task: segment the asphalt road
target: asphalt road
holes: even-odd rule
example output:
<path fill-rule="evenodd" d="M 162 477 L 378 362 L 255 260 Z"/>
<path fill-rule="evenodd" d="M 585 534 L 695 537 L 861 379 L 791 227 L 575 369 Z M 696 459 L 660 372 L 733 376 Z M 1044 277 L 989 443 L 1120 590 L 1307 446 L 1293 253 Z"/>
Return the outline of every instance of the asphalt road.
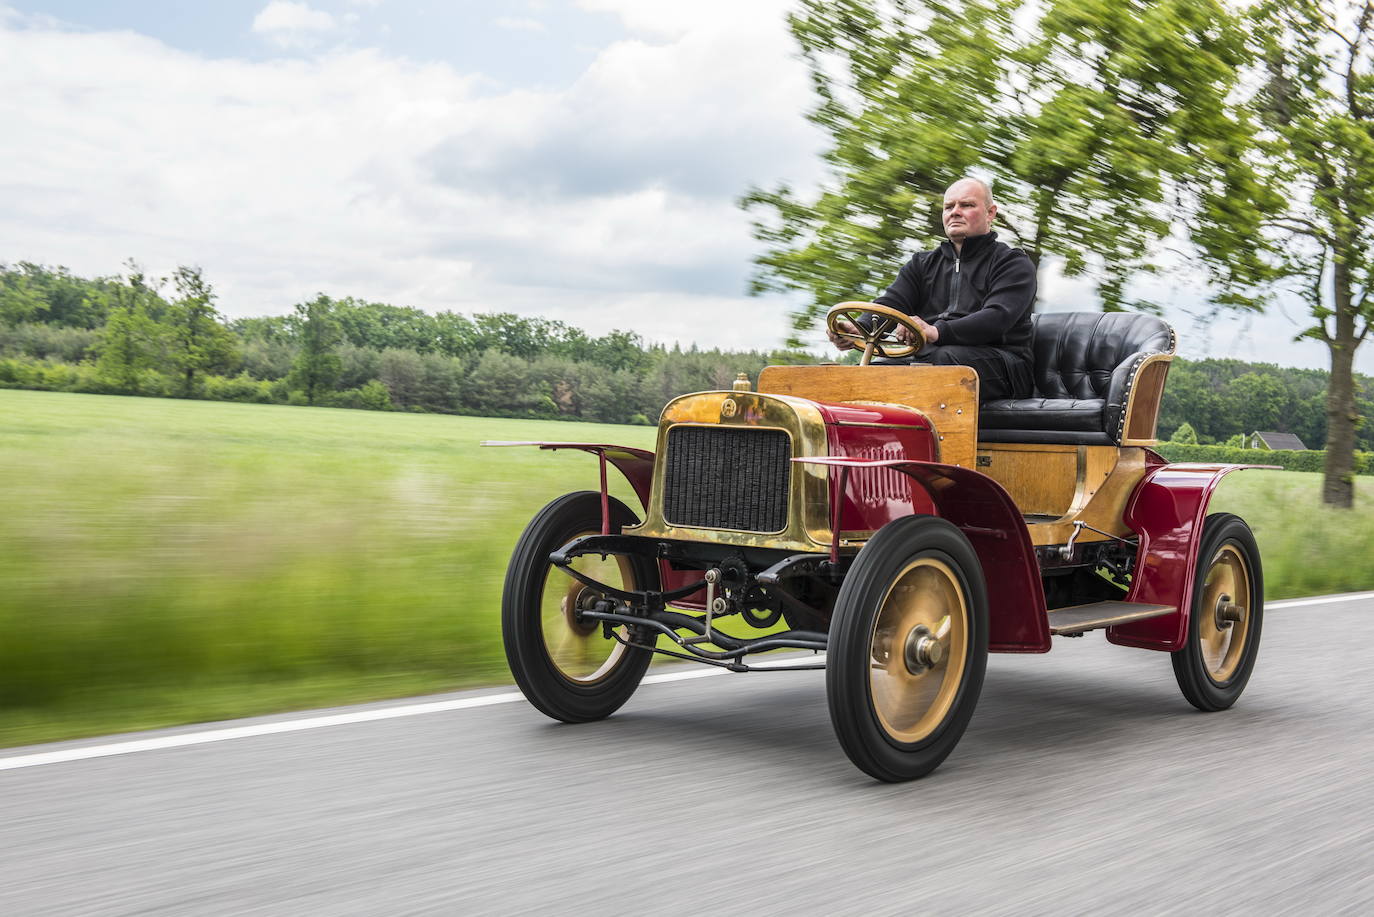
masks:
<path fill-rule="evenodd" d="M 1255 676 L 1239 704 L 1227 713 L 1198 714 L 1180 696 L 1165 655 L 1110 646 L 1100 635 L 1058 640 L 1049 656 L 992 656 L 981 705 L 959 749 L 929 779 L 896 786 L 874 783 L 850 765 L 831 734 L 820 672 L 729 675 L 646 685 L 616 718 L 582 727 L 553 724 L 519 701 L 78 760 L 18 758 L 94 748 L 131 739 L 200 736 L 206 727 L 0 752 L 0 915 L 217 914 L 792 913 L 1115 913 L 1331 914 L 1374 912 L 1374 595 L 1345 600 L 1270 610 Z M 503 689 L 426 699 L 465 704 L 509 693 Z M 344 718 L 406 708 L 394 704 L 334 711 Z M 298 723 L 316 714 L 232 723 L 235 727 Z"/>

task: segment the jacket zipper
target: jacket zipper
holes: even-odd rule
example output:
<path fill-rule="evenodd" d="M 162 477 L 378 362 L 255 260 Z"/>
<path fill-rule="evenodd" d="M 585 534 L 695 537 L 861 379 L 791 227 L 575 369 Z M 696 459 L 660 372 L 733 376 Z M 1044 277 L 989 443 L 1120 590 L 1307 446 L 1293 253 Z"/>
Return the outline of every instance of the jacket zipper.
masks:
<path fill-rule="evenodd" d="M 959 296 L 961 283 L 960 266 L 960 257 L 956 254 L 954 277 L 951 284 L 950 297 L 947 313 L 952 316 L 958 314 Z"/>

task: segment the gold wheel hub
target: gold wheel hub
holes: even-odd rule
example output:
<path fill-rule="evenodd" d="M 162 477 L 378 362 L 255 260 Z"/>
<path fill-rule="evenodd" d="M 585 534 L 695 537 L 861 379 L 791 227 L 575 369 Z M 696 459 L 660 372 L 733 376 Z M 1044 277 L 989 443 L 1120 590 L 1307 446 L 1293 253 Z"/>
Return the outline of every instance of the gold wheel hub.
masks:
<path fill-rule="evenodd" d="M 1221 547 L 1211 560 L 1203 583 L 1198 636 L 1203 663 L 1208 675 L 1214 682 L 1223 683 L 1233 677 L 1239 667 L 1247 646 L 1250 627 L 1250 609 L 1252 601 L 1250 572 L 1244 556 L 1235 545 L 1227 544 Z"/>
<path fill-rule="evenodd" d="M 914 743 L 929 737 L 947 717 L 964 678 L 969 638 L 969 610 L 958 576 L 946 562 L 927 556 L 910 563 L 895 580 L 884 599 L 875 620 L 870 649 L 870 692 L 874 713 L 886 733 L 897 742 Z"/>
<path fill-rule="evenodd" d="M 595 605 L 604 596 L 589 587 L 581 585 L 579 581 L 572 580 L 572 586 L 582 586 L 566 601 L 559 604 L 564 612 L 567 626 L 573 631 L 581 636 L 588 636 L 596 631 L 598 622 L 594 619 L 580 617 L 579 612 L 594 609 Z"/>

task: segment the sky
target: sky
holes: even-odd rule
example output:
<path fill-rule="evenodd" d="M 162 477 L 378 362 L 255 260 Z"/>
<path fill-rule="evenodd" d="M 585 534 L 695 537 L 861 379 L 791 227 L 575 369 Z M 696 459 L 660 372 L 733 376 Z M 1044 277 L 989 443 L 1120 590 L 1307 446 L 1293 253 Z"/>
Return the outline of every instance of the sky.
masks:
<path fill-rule="evenodd" d="M 219 0 L 201 5 L 170 0 L 0 0 L 0 261 L 60 264 L 83 276 L 116 274 L 131 257 L 153 276 L 187 263 L 201 266 L 229 317 L 282 314 L 319 292 L 440 311 L 506 312 L 560 319 L 596 334 L 623 328 L 654 342 L 738 349 L 773 348 L 783 341 L 796 297 L 746 295 L 753 258 L 761 251 L 736 200 L 752 186 L 814 189 L 823 178 L 824 136 L 804 119 L 814 99 L 783 18 L 794 0 Z M 1185 270 L 1141 292 L 1166 303 L 1185 357 L 1222 356 L 1300 366 L 1327 367 L 1324 345 L 1291 341 L 1304 311 L 1294 304 L 1263 317 L 1198 323 L 1205 299 L 1200 277 Z M 1049 270 L 1042 276 L 1041 309 L 1096 308 L 1090 287 Z M 1374 375 L 1374 345 L 1357 357 L 1358 370 Z"/>

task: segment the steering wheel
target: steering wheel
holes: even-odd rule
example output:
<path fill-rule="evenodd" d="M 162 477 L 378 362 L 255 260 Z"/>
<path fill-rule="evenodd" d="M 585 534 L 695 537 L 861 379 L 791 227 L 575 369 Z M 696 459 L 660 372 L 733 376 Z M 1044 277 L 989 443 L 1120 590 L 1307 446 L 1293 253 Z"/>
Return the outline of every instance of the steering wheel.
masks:
<path fill-rule="evenodd" d="M 859 365 L 869 365 L 874 354 L 890 359 L 900 359 L 914 354 L 925 346 L 925 335 L 908 315 L 896 309 L 874 303 L 851 301 L 834 305 L 826 314 L 826 325 L 828 332 L 842 339 L 861 346 L 863 350 Z M 914 338 L 912 343 L 900 340 L 895 333 L 899 327 L 908 330 Z M 848 320 L 859 332 L 842 330 L 839 325 L 840 320 Z M 871 328 L 857 319 L 865 316 L 872 316 Z"/>

